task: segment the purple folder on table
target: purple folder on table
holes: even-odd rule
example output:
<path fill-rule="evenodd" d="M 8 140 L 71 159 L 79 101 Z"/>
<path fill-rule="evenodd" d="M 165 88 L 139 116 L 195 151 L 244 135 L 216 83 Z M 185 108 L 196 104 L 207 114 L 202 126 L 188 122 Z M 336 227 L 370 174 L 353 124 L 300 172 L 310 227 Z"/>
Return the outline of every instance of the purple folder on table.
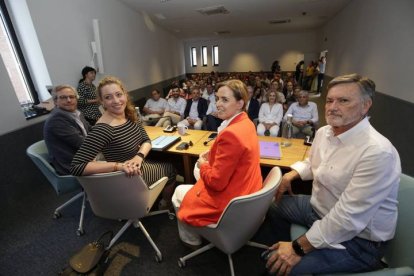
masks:
<path fill-rule="evenodd" d="M 259 141 L 260 149 L 260 156 L 261 158 L 270 159 L 281 159 L 281 151 L 280 146 L 278 142 L 271 142 L 263 141 Z"/>

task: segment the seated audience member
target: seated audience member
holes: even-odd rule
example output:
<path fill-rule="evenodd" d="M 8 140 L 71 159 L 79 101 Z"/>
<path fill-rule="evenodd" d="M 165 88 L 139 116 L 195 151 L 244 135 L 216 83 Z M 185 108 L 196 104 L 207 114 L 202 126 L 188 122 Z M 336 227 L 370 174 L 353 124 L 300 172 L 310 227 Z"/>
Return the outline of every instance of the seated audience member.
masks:
<path fill-rule="evenodd" d="M 309 96 L 307 91 L 302 90 L 299 94 L 298 101 L 291 104 L 284 117 L 284 120 L 286 120 L 288 114 L 292 114 L 293 118 L 293 136 L 299 138 L 307 135 L 311 137 L 313 133 L 313 129 L 319 121 L 318 114 L 317 105 L 313 102 L 309 102 Z"/>
<path fill-rule="evenodd" d="M 167 107 L 167 101 L 163 98 L 161 98 L 161 96 L 160 92 L 156 89 L 151 92 L 151 98 L 149 98 L 146 102 L 144 106 L 143 111 L 146 115 L 142 118 L 143 120 L 143 124 L 146 125 L 155 125 L 158 121 L 158 120 L 162 115 Z"/>
<path fill-rule="evenodd" d="M 200 154 L 197 164 L 200 170 L 200 177 L 195 185 L 181 185 L 177 187 L 173 196 L 173 204 L 178 212 L 178 226 L 180 238 L 184 243 L 195 246 L 201 245 L 201 238 L 193 233 L 186 225 L 203 226 L 216 223 L 229 201 L 238 196 L 254 193 L 262 188 L 262 179 L 261 175 L 258 137 L 255 132 L 255 127 L 245 112 L 245 107 L 247 100 L 246 86 L 239 80 L 229 80 L 218 85 L 217 100 L 216 104 L 219 118 L 224 120 L 218 131 L 218 135 L 211 147 L 210 151 Z"/>
<path fill-rule="evenodd" d="M 310 228 L 307 232 L 292 242 L 278 242 L 271 247 L 274 251 L 270 256 L 266 265 L 271 274 L 288 275 L 347 273 L 367 272 L 385 267 L 381 261 L 387 241 L 393 238 L 395 232 L 398 212 L 398 203 L 397 198 L 401 168 L 399 155 L 391 142 L 372 127 L 367 114 L 372 105 L 375 86 L 374 82 L 355 74 L 335 77 L 328 85 L 325 109 L 327 125 L 319 129 L 311 147 L 309 157 L 304 161 L 297 162 L 291 166 L 292 170 L 284 175 L 276 194 L 276 202 L 271 207 L 268 214 L 274 228 L 273 232 L 280 231 L 282 224 L 287 222 L 299 224 Z M 299 178 L 303 180 L 313 180 L 311 195 L 292 195 L 291 181 Z M 283 195 L 287 191 L 290 195 Z"/>
<path fill-rule="evenodd" d="M 178 86 L 173 86 L 171 90 L 172 90 L 171 96 L 168 100 L 166 109 L 162 116 L 157 123 L 156 126 L 160 126 L 165 127 L 169 125 L 175 125 L 182 119 L 186 105 L 186 100 L 185 100 L 181 97 L 180 96 L 180 91 Z"/>
<path fill-rule="evenodd" d="M 255 87 L 254 90 L 254 94 L 253 98 L 255 99 L 261 104 L 268 101 L 267 100 L 266 89 L 259 87 Z"/>
<path fill-rule="evenodd" d="M 208 104 L 212 103 L 215 104 L 215 95 L 214 90 L 211 84 L 207 84 L 206 89 L 204 93 L 202 93 L 202 97 L 208 101 Z M 201 94 L 201 91 L 200 92 Z"/>
<path fill-rule="evenodd" d="M 102 116 L 88 135 L 73 159 L 71 166 L 71 173 L 76 176 L 119 171 L 123 171 L 127 176 L 137 175 L 141 175 L 149 186 L 164 176 L 168 176 L 168 181 L 162 193 L 162 199 L 165 205 L 171 204 L 171 196 L 175 186 L 176 171 L 172 164 L 164 162 L 156 162 L 146 159 L 151 149 L 151 141 L 138 118 L 133 105 L 130 100 L 127 92 L 119 79 L 112 77 L 106 77 L 100 81 L 98 88 L 98 96 L 105 110 Z M 98 162 L 94 160 L 97 153 L 102 153 L 107 162 Z"/>
<path fill-rule="evenodd" d="M 294 90 L 294 85 L 292 81 L 287 81 L 285 86 L 284 95 L 287 103 L 288 102 L 293 102 L 295 101 Z"/>
<path fill-rule="evenodd" d="M 268 102 L 261 105 L 259 112 L 259 123 L 257 127 L 257 135 L 262 136 L 266 135 L 267 136 L 278 136 L 280 124 L 283 116 L 283 108 L 281 104 L 276 101 L 277 95 L 276 97 L 276 92 L 272 90 L 268 95 Z"/>
<path fill-rule="evenodd" d="M 218 117 L 218 112 L 215 101 L 214 103 L 210 102 L 206 115 L 206 129 L 210 131 L 216 131 L 223 121 L 223 120 Z"/>
<path fill-rule="evenodd" d="M 79 96 L 78 103 L 79 110 L 84 114 L 85 118 L 89 123 L 89 124 L 94 125 L 101 115 L 99 108 L 100 103 L 97 98 L 96 92 L 96 88 L 93 82 L 96 76 L 96 70 L 91 67 L 87 66 L 82 69 L 82 79 L 80 79 L 78 84 L 77 91 Z"/>
<path fill-rule="evenodd" d="M 191 91 L 192 98 L 187 100 L 186 107 L 184 113 L 184 117 L 185 119 L 179 122 L 189 127 L 200 130 L 202 128 L 203 120 L 206 114 L 208 107 L 207 100 L 206 100 L 200 96 L 200 91 L 198 87 L 194 86 Z"/>
<path fill-rule="evenodd" d="M 179 91 L 179 96 L 185 99 L 186 95 L 186 93 L 181 87 L 180 89 L 179 83 L 180 82 L 176 80 L 174 81 L 173 81 L 168 93 L 167 97 L 166 95 L 166 100 L 167 100 L 171 97 L 173 92 L 172 92 L 174 87 L 178 87 Z"/>
<path fill-rule="evenodd" d="M 260 107 L 260 103 L 255 99 L 253 97 L 254 90 L 252 86 L 247 86 L 248 96 L 248 101 L 246 106 L 247 112 L 249 117 L 252 121 L 258 118 L 259 111 Z"/>
<path fill-rule="evenodd" d="M 70 175 L 70 165 L 75 154 L 81 145 L 90 129 L 90 125 L 85 119 L 81 112 L 77 108 L 77 103 L 78 95 L 75 89 L 68 85 L 59 85 L 54 88 L 52 92 L 52 96 L 55 106 L 49 117 L 44 124 L 43 135 L 49 154 L 49 158 L 58 175 Z"/>
<path fill-rule="evenodd" d="M 271 86 L 269 91 L 272 90 L 276 92 L 277 98 L 277 102 L 281 103 L 279 104 L 284 104 L 286 101 L 284 94 L 281 92 L 280 91 L 281 87 L 278 81 L 272 81 Z"/>

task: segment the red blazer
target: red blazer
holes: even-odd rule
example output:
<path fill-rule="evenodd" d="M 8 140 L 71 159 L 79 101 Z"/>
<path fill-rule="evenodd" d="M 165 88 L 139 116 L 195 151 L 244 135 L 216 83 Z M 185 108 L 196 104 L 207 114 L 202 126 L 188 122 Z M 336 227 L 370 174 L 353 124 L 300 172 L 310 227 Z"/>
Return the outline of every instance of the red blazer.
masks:
<path fill-rule="evenodd" d="M 250 194 L 259 190 L 262 188 L 262 179 L 260 165 L 260 156 L 258 139 L 254 125 L 245 112 L 243 112 L 232 120 L 230 124 L 222 131 L 220 132 L 210 150 L 209 162 L 204 164 L 200 168 L 200 178 L 197 182 L 188 192 L 185 196 L 181 204 L 178 214 L 179 219 L 191 225 L 198 226 L 203 226 L 216 223 L 230 200 L 238 196 Z"/>

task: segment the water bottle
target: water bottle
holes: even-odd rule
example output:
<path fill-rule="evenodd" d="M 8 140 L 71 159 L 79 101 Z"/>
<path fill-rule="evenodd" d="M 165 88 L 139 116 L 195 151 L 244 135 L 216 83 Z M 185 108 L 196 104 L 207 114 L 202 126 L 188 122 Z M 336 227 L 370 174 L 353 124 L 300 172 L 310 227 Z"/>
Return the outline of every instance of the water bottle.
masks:
<path fill-rule="evenodd" d="M 293 130 L 293 123 L 292 125 L 293 115 L 288 113 L 286 121 L 283 125 L 282 134 L 282 141 L 281 146 L 283 147 L 287 147 L 291 146 L 292 142 Z"/>
<path fill-rule="evenodd" d="M 135 110 L 139 119 L 142 120 L 141 115 L 139 108 L 140 107 L 135 107 Z"/>

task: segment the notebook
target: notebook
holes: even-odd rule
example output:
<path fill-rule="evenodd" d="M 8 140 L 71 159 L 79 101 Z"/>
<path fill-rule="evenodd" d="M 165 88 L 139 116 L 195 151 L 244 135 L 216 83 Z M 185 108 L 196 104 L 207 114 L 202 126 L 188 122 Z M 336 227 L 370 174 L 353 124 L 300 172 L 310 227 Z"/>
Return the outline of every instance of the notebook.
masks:
<path fill-rule="evenodd" d="M 277 160 L 281 159 L 281 155 L 282 157 L 280 146 L 278 142 L 271 142 L 263 141 L 259 141 L 260 149 L 260 156 L 261 158 L 270 159 L 277 159 Z"/>
<path fill-rule="evenodd" d="M 152 141 L 152 150 L 157 151 L 162 151 L 168 148 L 177 142 L 181 140 L 181 137 L 179 136 L 168 136 L 162 135 L 153 140 Z"/>

